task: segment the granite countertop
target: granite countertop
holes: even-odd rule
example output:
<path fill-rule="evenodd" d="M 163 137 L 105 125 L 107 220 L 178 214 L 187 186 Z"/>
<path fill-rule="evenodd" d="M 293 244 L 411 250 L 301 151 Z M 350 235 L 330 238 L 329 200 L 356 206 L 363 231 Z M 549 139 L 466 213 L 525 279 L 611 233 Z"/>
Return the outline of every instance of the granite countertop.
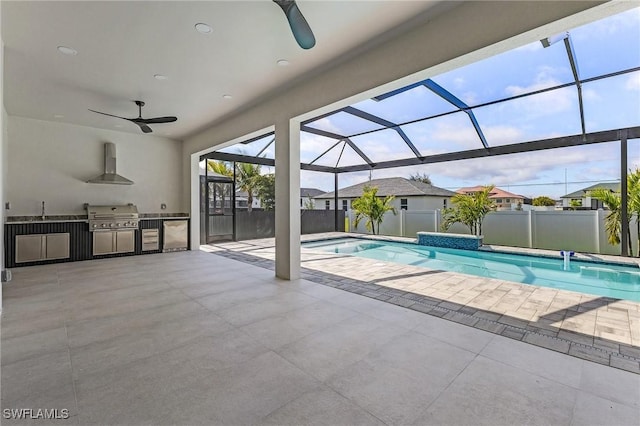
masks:
<path fill-rule="evenodd" d="M 7 216 L 5 220 L 6 224 L 44 223 L 76 222 L 88 222 L 88 217 L 85 213 L 84 215 L 46 215 L 44 219 L 39 215 L 29 216 Z M 160 219 L 171 219 L 173 218 L 186 219 L 190 218 L 188 213 L 139 213 L 139 220 Z"/>

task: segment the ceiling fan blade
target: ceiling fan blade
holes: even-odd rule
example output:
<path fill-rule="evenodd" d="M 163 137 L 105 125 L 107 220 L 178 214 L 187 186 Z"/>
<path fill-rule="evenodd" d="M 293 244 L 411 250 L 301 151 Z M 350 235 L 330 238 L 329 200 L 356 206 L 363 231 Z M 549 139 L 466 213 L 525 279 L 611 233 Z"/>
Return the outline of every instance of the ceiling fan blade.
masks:
<path fill-rule="evenodd" d="M 316 41 L 313 33 L 309 25 L 296 4 L 295 0 L 272 0 L 282 8 L 288 21 L 294 37 L 301 48 L 305 49 L 309 49 L 315 46 Z"/>
<path fill-rule="evenodd" d="M 113 117 L 122 119 L 127 120 L 131 120 L 127 118 L 114 115 L 89 109 L 88 109 L 89 111 L 100 114 Z"/>
<path fill-rule="evenodd" d="M 142 123 L 132 120 L 130 120 L 139 126 L 143 132 L 144 133 L 152 133 L 152 129 L 144 123 Z"/>
<path fill-rule="evenodd" d="M 149 124 L 153 124 L 168 123 L 177 121 L 177 117 L 173 116 L 168 116 L 164 117 L 160 117 L 144 119 L 145 118 L 138 118 L 134 120 L 134 122 L 139 123 Z"/>

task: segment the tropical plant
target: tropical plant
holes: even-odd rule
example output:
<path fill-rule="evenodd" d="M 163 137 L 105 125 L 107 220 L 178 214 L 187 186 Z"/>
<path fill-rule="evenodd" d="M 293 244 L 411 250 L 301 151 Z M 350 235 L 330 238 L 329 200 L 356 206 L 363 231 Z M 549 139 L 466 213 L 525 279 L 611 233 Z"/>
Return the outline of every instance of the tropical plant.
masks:
<path fill-rule="evenodd" d="M 310 210 L 316 209 L 315 208 L 315 203 L 313 199 L 310 195 L 307 195 L 307 199 L 305 201 L 304 199 L 303 209 Z"/>
<path fill-rule="evenodd" d="M 409 180 L 414 181 L 418 181 L 427 184 L 431 185 L 433 183 L 432 182 L 429 176 L 425 173 L 422 173 L 418 172 L 415 174 L 411 174 L 409 178 Z"/>
<path fill-rule="evenodd" d="M 622 220 L 621 196 L 619 192 L 612 192 L 611 190 L 603 188 L 597 188 L 588 192 L 592 198 L 600 200 L 609 208 L 609 212 L 605 218 L 605 230 L 607 234 L 607 239 L 609 244 L 614 245 L 620 244 L 621 240 Z M 629 228 L 627 228 L 628 232 L 628 246 L 630 254 L 633 255 L 633 250 L 631 241 Z M 629 224 L 630 215 L 628 214 L 627 218 Z"/>
<path fill-rule="evenodd" d="M 490 212 L 496 209 L 495 203 L 489 197 L 494 185 L 486 186 L 481 190 L 470 194 L 457 194 L 452 197 L 452 201 L 453 207 L 447 208 L 443 211 L 443 222 L 441 226 L 445 232 L 455 223 L 461 223 L 467 226 L 473 235 L 482 235 L 482 226 L 485 216 Z"/>
<path fill-rule="evenodd" d="M 236 184 L 237 188 L 247 193 L 248 212 L 252 211 L 253 198 L 260 185 L 261 179 L 260 169 L 261 169 L 260 165 L 247 163 L 237 163 L 236 168 Z"/>
<path fill-rule="evenodd" d="M 610 211 L 605 218 L 605 229 L 609 244 L 614 245 L 621 243 L 622 217 L 622 207 L 621 192 L 614 192 L 605 188 L 597 188 L 588 192 L 591 197 L 602 201 Z M 640 169 L 636 169 L 627 174 L 627 224 L 629 225 L 634 214 L 640 219 Z M 627 237 L 629 254 L 633 257 L 633 249 L 630 234 L 630 227 L 627 225 Z M 640 220 L 636 220 L 637 226 L 636 232 L 639 239 L 639 244 L 637 252 L 640 257 Z"/>
<path fill-rule="evenodd" d="M 262 207 L 266 210 L 272 210 L 275 206 L 275 174 L 265 174 L 267 175 L 262 175 L 257 179 L 258 183 L 257 188 L 257 194 L 260 200 Z"/>
<path fill-rule="evenodd" d="M 228 162 L 213 160 L 207 160 L 207 169 L 209 172 L 213 172 L 223 176 L 232 177 L 233 175 L 233 170 Z"/>
<path fill-rule="evenodd" d="M 232 166 L 228 162 L 213 160 L 207 160 L 207 171 L 215 173 L 222 176 L 233 177 L 233 171 Z M 230 191 L 227 183 L 213 182 L 209 182 L 210 190 L 212 190 L 211 185 L 214 187 L 217 194 L 220 194 L 221 204 L 221 208 L 225 209 L 227 205 L 226 202 L 226 197 Z"/>
<path fill-rule="evenodd" d="M 532 201 L 532 205 L 535 206 L 555 206 L 555 200 L 547 196 L 537 196 L 539 197 L 535 197 Z"/>
<path fill-rule="evenodd" d="M 363 195 L 352 202 L 352 209 L 356 212 L 354 223 L 357 228 L 361 220 L 366 218 L 366 229 L 374 234 L 379 233 L 379 228 L 385 214 L 390 211 L 397 216 L 397 210 L 393 207 L 392 202 L 395 196 L 377 197 L 378 188 L 366 185 L 363 190 Z"/>
<path fill-rule="evenodd" d="M 582 207 L 582 200 L 575 199 L 571 199 L 573 200 L 570 200 L 569 207 L 573 210 L 577 210 L 577 208 Z"/>

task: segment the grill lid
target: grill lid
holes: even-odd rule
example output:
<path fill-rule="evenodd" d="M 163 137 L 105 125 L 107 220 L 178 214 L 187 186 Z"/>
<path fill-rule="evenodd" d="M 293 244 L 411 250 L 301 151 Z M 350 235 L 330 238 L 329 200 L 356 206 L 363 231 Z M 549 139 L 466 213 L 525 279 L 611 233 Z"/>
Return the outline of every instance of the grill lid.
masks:
<path fill-rule="evenodd" d="M 121 217 L 125 216 L 130 217 L 138 217 L 138 211 L 136 206 L 132 204 L 125 205 L 110 205 L 106 206 L 88 205 L 87 208 L 88 215 L 90 220 L 93 219 L 106 218 Z"/>

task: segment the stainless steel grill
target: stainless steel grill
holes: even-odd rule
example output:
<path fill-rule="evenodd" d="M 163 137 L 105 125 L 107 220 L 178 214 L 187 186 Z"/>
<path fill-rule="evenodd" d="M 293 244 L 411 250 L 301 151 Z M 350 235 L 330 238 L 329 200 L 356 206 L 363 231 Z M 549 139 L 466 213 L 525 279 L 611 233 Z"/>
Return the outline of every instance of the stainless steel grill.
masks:
<path fill-rule="evenodd" d="M 87 205 L 89 225 L 89 230 L 92 232 L 138 229 L 139 219 L 138 211 L 136 206 L 132 204 L 126 205 L 99 206 Z"/>

